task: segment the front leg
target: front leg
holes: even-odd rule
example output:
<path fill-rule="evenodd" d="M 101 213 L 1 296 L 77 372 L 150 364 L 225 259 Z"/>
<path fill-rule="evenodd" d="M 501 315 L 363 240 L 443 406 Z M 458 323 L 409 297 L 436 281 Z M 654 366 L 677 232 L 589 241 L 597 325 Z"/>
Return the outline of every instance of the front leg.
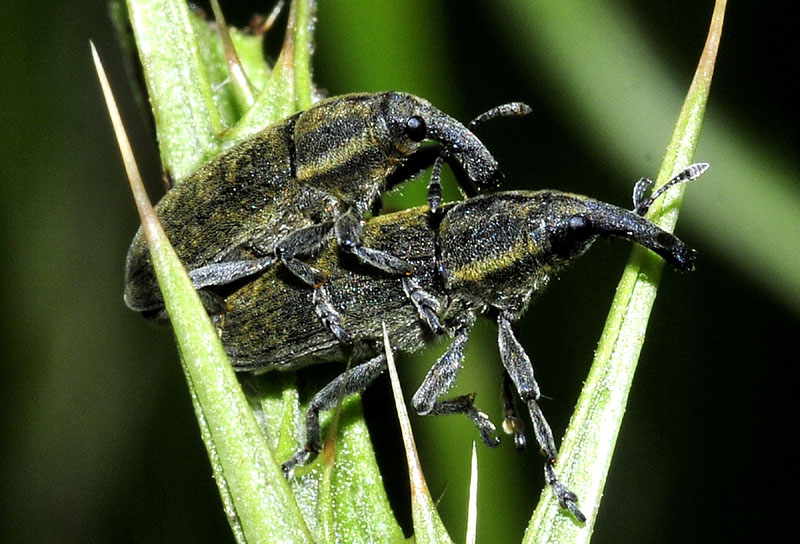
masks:
<path fill-rule="evenodd" d="M 512 315 L 502 310 L 497 318 L 498 330 L 498 343 L 502 361 L 522 400 L 527 404 L 533 425 L 535 437 L 545 457 L 545 474 L 546 480 L 553 490 L 561 506 L 570 510 L 578 521 L 585 522 L 585 517 L 577 506 L 577 496 L 563 485 L 558 479 L 554 469 L 557 452 L 551 429 L 544 416 L 537 402 L 540 397 L 540 389 L 535 379 L 531 361 L 512 331 Z"/>
<path fill-rule="evenodd" d="M 225 261 L 211 264 L 196 268 L 188 272 L 190 278 L 195 289 L 200 289 L 211 286 L 222 286 L 233 282 L 259 273 L 267 269 L 275 262 L 275 258 L 271 256 L 258 258 L 237 260 L 235 261 Z"/>
<path fill-rule="evenodd" d="M 330 223 L 323 223 L 313 225 L 295 230 L 286 235 L 275 245 L 274 252 L 277 258 L 299 279 L 309 286 L 315 288 L 320 286 L 328 279 L 322 272 L 302 261 L 299 257 L 308 257 L 316 254 L 330 235 L 331 227 Z"/>
<path fill-rule="evenodd" d="M 437 314 L 439 310 L 440 306 L 439 300 L 423 289 L 414 276 L 407 276 L 402 278 L 403 289 L 406 295 L 413 304 L 417 310 L 418 315 L 425 321 L 430 330 L 436 334 L 443 334 L 445 331 L 440 322 Z"/>
<path fill-rule="evenodd" d="M 472 327 L 475 321 L 475 316 L 471 313 L 465 313 L 461 318 L 455 328 L 453 341 L 444 354 L 440 357 L 427 374 L 423 382 L 412 398 L 412 406 L 419 415 L 439 415 L 459 413 L 464 413 L 471 419 L 478 429 L 485 444 L 490 447 L 496 447 L 500 440 L 493 436 L 496 429 L 494 425 L 486 414 L 474 405 L 474 394 L 465 395 L 442 401 L 436 399 L 445 394 L 454 384 L 463 360 L 465 347 Z"/>
<path fill-rule="evenodd" d="M 363 223 L 356 209 L 351 208 L 339 217 L 335 224 L 335 232 L 338 244 L 342 250 L 357 257 L 359 261 L 385 273 L 390 276 L 411 276 L 415 270 L 409 263 L 383 251 L 362 246 Z"/>

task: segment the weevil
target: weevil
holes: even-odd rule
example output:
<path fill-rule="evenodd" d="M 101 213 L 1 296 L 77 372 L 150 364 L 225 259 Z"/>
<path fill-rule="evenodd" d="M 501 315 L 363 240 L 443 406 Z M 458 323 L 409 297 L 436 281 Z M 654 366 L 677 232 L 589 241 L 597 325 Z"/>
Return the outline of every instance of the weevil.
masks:
<path fill-rule="evenodd" d="M 377 250 L 361 243 L 362 217 L 375 206 L 383 190 L 409 178 L 436 161 L 447 161 L 467 194 L 498 186 L 503 176 L 490 152 L 468 128 L 419 97 L 399 92 L 353 94 L 327 99 L 272 126 L 208 163 L 162 198 L 155 211 L 210 313 L 221 311 L 220 300 L 204 288 L 221 286 L 255 274 L 279 261 L 306 285 L 315 287 L 313 307 L 340 340 L 349 341 L 327 299 L 324 271 L 303 261 L 318 250 L 333 232 L 340 248 L 375 269 L 404 280 L 419 311 L 433 329 L 439 327 L 426 295 L 411 278 L 414 268 L 394 255 L 392 249 Z M 157 285 L 146 242 L 140 229 L 131 245 L 127 256 L 125 301 L 130 308 L 150 315 L 163 316 L 163 301 Z M 524 104 L 512 103 L 491 110 L 476 120 L 508 115 L 522 115 L 530 111 Z M 431 179 L 430 200 L 434 207 L 439 201 L 438 175 Z M 420 147 L 427 139 L 437 145 Z"/>
<path fill-rule="evenodd" d="M 650 180 L 642 179 L 635 186 L 633 212 L 583 196 L 550 190 L 504 192 L 479 196 L 443 206 L 441 216 L 430 215 L 425 207 L 374 217 L 366 223 L 363 241 L 377 250 L 390 251 L 415 267 L 417 281 L 434 298 L 438 316 L 452 341 L 412 397 L 412 407 L 421 415 L 464 413 L 473 421 L 486 445 L 497 446 L 496 428 L 487 415 L 473 404 L 474 394 L 439 400 L 455 383 L 470 331 L 479 314 L 485 314 L 497 323 L 499 352 L 507 375 L 530 414 L 534 435 L 545 459 L 545 475 L 561 506 L 569 509 L 578 520 L 584 520 L 575 495 L 559 481 L 555 473 L 556 449 L 551 430 L 539 406 L 540 390 L 534 377 L 532 364 L 512 328 L 534 296 L 544 288 L 552 274 L 585 252 L 599 236 L 622 237 L 652 250 L 680 271 L 693 270 L 696 253 L 680 240 L 643 217 L 653 201 L 670 186 L 699 177 L 709 165 L 698 162 L 678 175 L 647 199 L 642 198 Z M 362 392 L 387 366 L 382 347 L 382 322 L 386 325 L 394 350 L 411 353 L 446 335 L 434 333 L 420 317 L 402 282 L 365 267 L 335 246 L 320 253 L 311 264 L 329 270 L 330 300 L 354 342 L 351 347 L 342 344 L 315 315 L 310 292 L 274 268 L 227 295 L 228 312 L 216 318 L 222 341 L 237 371 L 294 370 L 316 362 L 353 360 L 360 363 L 332 381 L 311 399 L 306 420 L 306 445 L 283 465 L 288 478 L 295 467 L 311 460 L 320 449 L 319 412 L 334 407 L 340 395 Z M 524 435 L 512 404 L 506 399 L 504 429 L 513 433 L 517 448 L 525 447 Z"/>

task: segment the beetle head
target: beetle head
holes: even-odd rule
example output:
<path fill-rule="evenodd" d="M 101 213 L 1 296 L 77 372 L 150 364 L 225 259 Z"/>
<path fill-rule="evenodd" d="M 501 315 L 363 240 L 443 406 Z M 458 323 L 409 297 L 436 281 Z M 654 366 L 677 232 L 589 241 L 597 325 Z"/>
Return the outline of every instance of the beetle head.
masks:
<path fill-rule="evenodd" d="M 680 271 L 689 271 L 694 268 L 695 252 L 674 235 L 663 230 L 650 221 L 635 213 L 612 205 L 582 196 L 548 191 L 543 191 L 535 194 L 537 205 L 532 207 L 529 224 L 532 237 L 545 237 L 549 243 L 553 264 L 564 264 L 583 253 L 599 235 L 623 238 L 630 240 L 655 252 Z"/>
<path fill-rule="evenodd" d="M 420 143 L 426 140 L 437 142 L 441 146 L 440 155 L 451 167 L 459 182 L 466 192 L 473 194 L 482 189 L 494 189 L 498 187 L 503 178 L 496 161 L 486 147 L 466 126 L 437 109 L 424 99 L 405 93 L 391 92 L 385 94 L 382 110 L 382 114 L 388 127 L 391 139 L 403 155 L 409 156 L 417 150 Z"/>
<path fill-rule="evenodd" d="M 523 310 L 532 295 L 546 285 L 550 275 L 584 253 L 600 235 L 626 238 L 656 252 L 679 270 L 686 271 L 694 269 L 695 252 L 677 238 L 636 213 L 582 196 L 552 191 L 513 191 L 480 196 L 445 206 L 444 215 L 439 228 L 439 269 L 446 288 L 451 294 L 483 304 L 519 312 Z"/>

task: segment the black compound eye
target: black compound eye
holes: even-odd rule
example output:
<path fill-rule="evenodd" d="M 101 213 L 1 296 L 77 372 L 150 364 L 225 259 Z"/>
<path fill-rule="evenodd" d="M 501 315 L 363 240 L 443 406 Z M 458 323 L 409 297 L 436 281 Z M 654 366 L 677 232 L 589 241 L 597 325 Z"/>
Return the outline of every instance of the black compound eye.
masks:
<path fill-rule="evenodd" d="M 586 216 L 582 215 L 572 215 L 568 220 L 568 226 L 571 230 L 576 231 L 587 229 L 591 226 L 591 222 Z"/>
<path fill-rule="evenodd" d="M 426 138 L 427 127 L 424 120 L 418 116 L 412 116 L 407 119 L 405 128 L 406 134 L 410 139 L 416 142 L 420 142 Z"/>

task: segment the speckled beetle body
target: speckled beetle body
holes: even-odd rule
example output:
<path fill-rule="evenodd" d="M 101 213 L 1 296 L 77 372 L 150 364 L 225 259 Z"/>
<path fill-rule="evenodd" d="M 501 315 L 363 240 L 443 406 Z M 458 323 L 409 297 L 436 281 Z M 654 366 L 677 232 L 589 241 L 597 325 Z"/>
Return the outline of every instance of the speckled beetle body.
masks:
<path fill-rule="evenodd" d="M 163 197 L 155 209 L 172 243 L 211 314 L 221 311 L 220 301 L 204 288 L 224 285 L 255 274 L 279 261 L 308 286 L 319 287 L 325 283 L 325 272 L 304 262 L 334 234 L 340 248 L 356 256 L 359 260 L 391 276 L 412 276 L 414 268 L 388 251 L 376 251 L 361 243 L 362 218 L 375 204 L 383 190 L 412 176 L 438 159 L 449 163 L 467 192 L 474 193 L 477 188 L 496 188 L 502 177 L 494 157 L 470 130 L 417 96 L 397 92 L 355 94 L 331 98 L 270 127 L 209 162 Z M 155 279 L 146 242 L 140 230 L 132 243 L 127 258 L 125 300 L 130 308 L 152 315 L 163 315 L 163 301 Z M 314 306 L 327 325 L 345 341 L 336 314 L 327 314 L 327 291 L 316 289 Z M 417 310 L 433 319 L 431 311 L 421 304 Z M 436 142 L 434 146 L 420 147 L 425 140 Z M 525 113 L 518 104 L 513 114 Z M 509 115 L 507 108 L 496 115 Z M 415 300 L 427 300 L 421 293 Z"/>
<path fill-rule="evenodd" d="M 546 479 L 563 507 L 569 508 L 578 519 L 583 519 L 575 495 L 559 482 L 554 469 L 556 449 L 551 431 L 538 405 L 539 391 L 530 360 L 511 329 L 536 293 L 545 287 L 550 275 L 582 254 L 600 235 L 626 238 L 655 252 L 681 271 L 693 270 L 695 255 L 683 242 L 643 217 L 653 200 L 663 193 L 662 188 L 647 200 L 642 200 L 645 179 L 634 190 L 634 212 L 583 196 L 553 191 L 519 191 L 485 195 L 443 206 L 440 216 L 432 216 L 425 207 L 372 218 L 366 223 L 363 242 L 378 251 L 390 251 L 416 268 L 415 279 L 429 296 L 446 333 L 452 337 L 449 347 L 430 370 L 411 402 L 420 415 L 464 413 L 471 417 L 487 446 L 496 446 L 495 425 L 473 403 L 473 394 L 439 401 L 454 384 L 472 325 L 480 313 L 491 317 L 497 324 L 499 350 L 508 377 L 530 413 L 535 437 L 544 455 Z M 229 310 L 217 319 L 222 341 L 237 370 L 289 370 L 329 360 L 345 361 L 352 356 L 355 366 L 325 387 L 311 401 L 307 419 L 307 445 L 283 465 L 288 476 L 295 466 L 309 461 L 320 449 L 319 411 L 334 407 L 339 395 L 360 392 L 387 367 L 382 348 L 382 322 L 386 325 L 394 350 L 413 352 L 446 335 L 434 333 L 417 311 L 402 280 L 375 272 L 332 245 L 321 252 L 310 264 L 331 271 L 328 279 L 329 301 L 341 317 L 341 324 L 353 340 L 352 352 L 315 315 L 312 293 L 273 268 L 230 294 L 225 301 Z M 507 404 L 505 427 L 514 433 L 514 443 L 522 449 L 526 443 L 519 420 Z M 666 186 L 694 179 L 708 167 L 701 163 L 689 167 Z"/>

